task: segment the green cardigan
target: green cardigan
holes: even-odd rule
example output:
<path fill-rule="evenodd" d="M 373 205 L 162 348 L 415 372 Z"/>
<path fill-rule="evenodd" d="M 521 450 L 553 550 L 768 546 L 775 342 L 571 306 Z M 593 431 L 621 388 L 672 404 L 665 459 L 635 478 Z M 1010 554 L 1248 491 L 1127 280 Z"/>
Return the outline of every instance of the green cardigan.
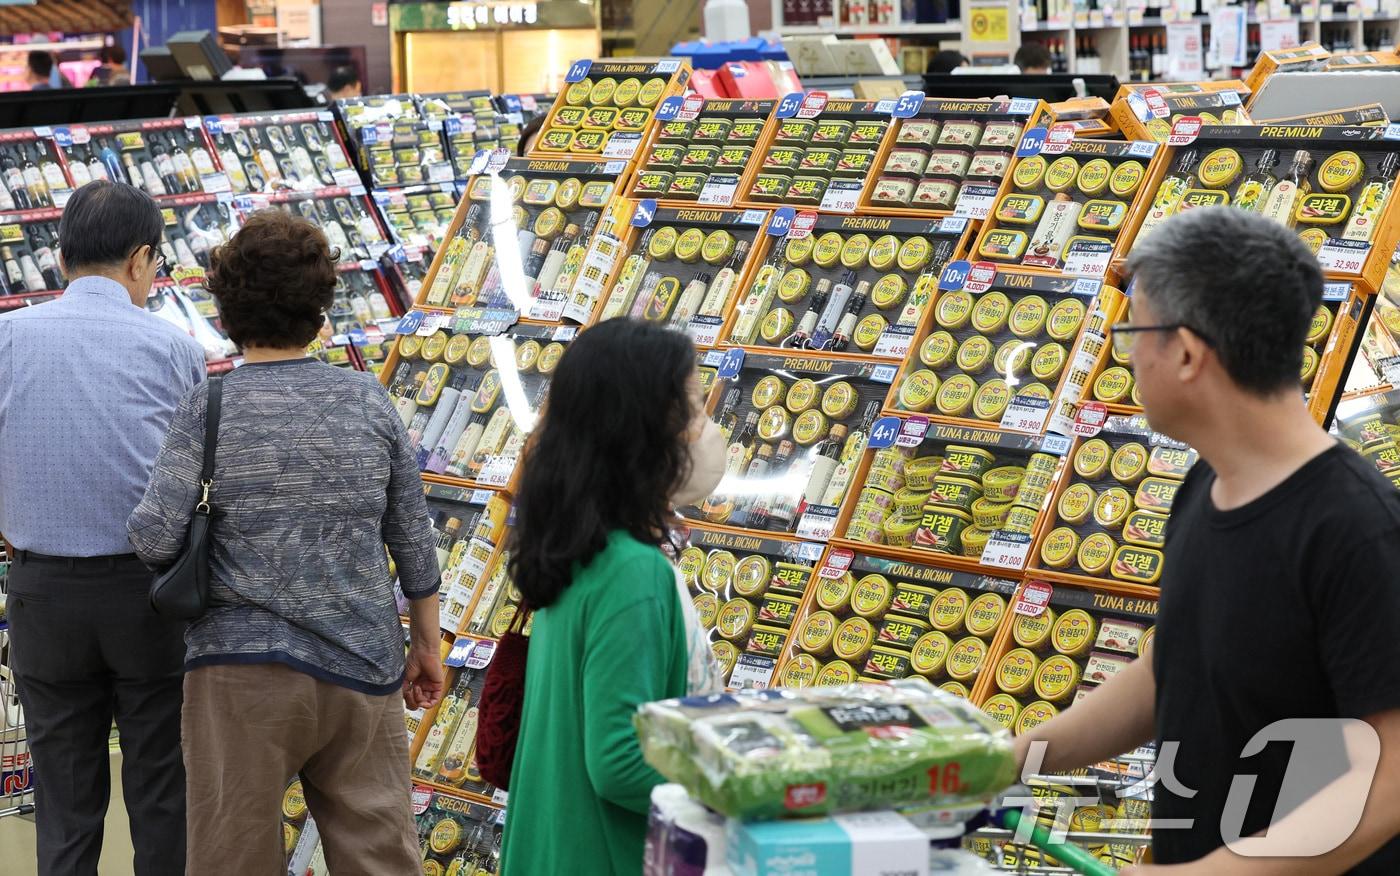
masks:
<path fill-rule="evenodd" d="M 521 729 L 512 773 L 501 870 L 503 876 L 529 876 L 613 874 L 628 876 L 641 873 L 650 791 L 665 780 L 644 762 L 631 719 L 641 703 L 686 695 L 687 645 L 674 570 L 660 550 L 617 530 L 609 535 L 607 548 L 582 569 L 576 568 L 572 582 L 556 603 L 535 613 L 528 657 Z"/>

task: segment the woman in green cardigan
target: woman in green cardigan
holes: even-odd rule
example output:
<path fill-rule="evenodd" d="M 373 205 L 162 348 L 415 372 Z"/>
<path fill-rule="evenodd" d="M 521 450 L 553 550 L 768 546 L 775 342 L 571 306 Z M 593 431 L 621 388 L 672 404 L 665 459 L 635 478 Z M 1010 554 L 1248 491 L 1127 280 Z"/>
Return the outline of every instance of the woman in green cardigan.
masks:
<path fill-rule="evenodd" d="M 523 712 L 511 780 L 502 862 L 503 876 L 630 876 L 641 872 L 650 792 L 663 778 L 644 762 L 631 718 L 641 703 L 722 688 L 707 641 L 673 566 L 663 553 L 674 505 L 699 501 L 714 489 L 724 471 L 724 442 L 719 430 L 706 416 L 693 345 L 681 334 L 638 321 L 618 318 L 579 334 L 557 366 L 543 415 L 534 432 L 516 500 L 509 569 L 527 604 L 535 609 L 526 674 Z"/>

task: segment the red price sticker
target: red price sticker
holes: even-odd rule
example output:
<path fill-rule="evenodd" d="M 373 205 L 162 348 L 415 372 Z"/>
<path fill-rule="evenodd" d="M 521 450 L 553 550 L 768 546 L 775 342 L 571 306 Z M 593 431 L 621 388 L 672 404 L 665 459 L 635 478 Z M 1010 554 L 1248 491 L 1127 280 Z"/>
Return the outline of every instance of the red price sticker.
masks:
<path fill-rule="evenodd" d="M 1142 91 L 1142 95 L 1147 104 L 1150 115 L 1155 118 L 1164 118 L 1170 116 L 1170 111 L 1161 92 L 1154 88 L 1147 88 Z"/>
<path fill-rule="evenodd" d="M 821 91 L 814 91 L 807 94 L 803 99 L 796 113 L 796 118 L 809 119 L 819 116 L 825 108 L 828 102 L 828 95 Z"/>
<path fill-rule="evenodd" d="M 900 433 L 895 442 L 896 447 L 917 447 L 922 443 L 929 429 L 930 423 L 926 417 L 914 416 L 904 421 Z"/>
<path fill-rule="evenodd" d="M 1046 610 L 1053 593 L 1053 587 L 1048 583 L 1040 581 L 1028 581 L 1018 596 L 1013 613 L 1034 617 L 1040 617 Z"/>
<path fill-rule="evenodd" d="M 1202 127 L 1202 119 L 1197 116 L 1187 116 L 1176 121 L 1172 128 L 1168 141 L 1168 146 L 1184 146 L 1193 143 L 1197 138 Z"/>
<path fill-rule="evenodd" d="M 1075 435 L 1086 437 L 1096 436 L 1103 428 L 1109 415 L 1105 403 L 1095 401 L 1083 402 L 1076 412 L 1072 430 Z"/>
<path fill-rule="evenodd" d="M 790 230 L 786 236 L 790 239 L 800 239 L 810 235 L 816 223 L 818 215 L 815 211 L 805 210 L 798 213 L 792 221 Z"/>
<path fill-rule="evenodd" d="M 967 291 L 977 295 L 987 291 L 994 281 L 996 274 L 996 265 L 990 262 L 980 261 L 973 264 L 969 270 L 967 279 L 963 287 Z"/>
<path fill-rule="evenodd" d="M 676 118 L 680 120 L 690 121 L 697 118 L 704 106 L 704 97 L 699 94 L 690 94 L 684 100 L 681 108 L 678 112 Z"/>
<path fill-rule="evenodd" d="M 1075 127 L 1072 123 L 1062 122 L 1050 126 L 1045 143 L 1041 150 L 1042 154 L 1058 155 L 1067 151 L 1075 133 Z"/>

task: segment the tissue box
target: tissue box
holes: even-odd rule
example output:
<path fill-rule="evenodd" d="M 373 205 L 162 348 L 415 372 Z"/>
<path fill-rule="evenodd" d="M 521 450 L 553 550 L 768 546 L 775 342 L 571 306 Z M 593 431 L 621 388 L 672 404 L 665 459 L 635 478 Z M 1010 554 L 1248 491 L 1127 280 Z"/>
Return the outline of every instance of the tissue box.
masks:
<path fill-rule="evenodd" d="M 929 841 L 926 835 L 905 818 L 891 810 L 833 816 L 828 818 L 746 823 L 730 819 L 728 825 L 728 863 L 735 876 L 790 876 L 797 873 L 814 876 L 929 876 Z"/>

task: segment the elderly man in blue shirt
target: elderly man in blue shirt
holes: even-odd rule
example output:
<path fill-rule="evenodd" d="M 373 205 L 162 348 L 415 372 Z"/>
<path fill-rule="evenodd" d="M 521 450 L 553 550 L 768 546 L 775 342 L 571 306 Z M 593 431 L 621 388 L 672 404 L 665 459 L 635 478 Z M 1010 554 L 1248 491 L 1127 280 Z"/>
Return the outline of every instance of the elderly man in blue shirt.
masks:
<path fill-rule="evenodd" d="M 185 781 L 180 742 L 184 626 L 155 615 L 147 599 L 153 575 L 133 554 L 124 523 L 141 499 L 171 417 L 183 396 L 205 377 L 204 355 L 196 341 L 143 308 L 159 268 L 163 219 L 151 197 L 125 184 L 98 181 L 79 189 L 67 204 L 60 225 L 61 264 L 70 283 L 60 299 L 0 316 L 0 530 L 13 552 L 7 604 L 13 660 L 35 768 L 39 874 L 96 874 L 110 789 L 108 735 L 115 718 L 123 755 L 123 782 L 138 875 L 184 873 Z"/>

